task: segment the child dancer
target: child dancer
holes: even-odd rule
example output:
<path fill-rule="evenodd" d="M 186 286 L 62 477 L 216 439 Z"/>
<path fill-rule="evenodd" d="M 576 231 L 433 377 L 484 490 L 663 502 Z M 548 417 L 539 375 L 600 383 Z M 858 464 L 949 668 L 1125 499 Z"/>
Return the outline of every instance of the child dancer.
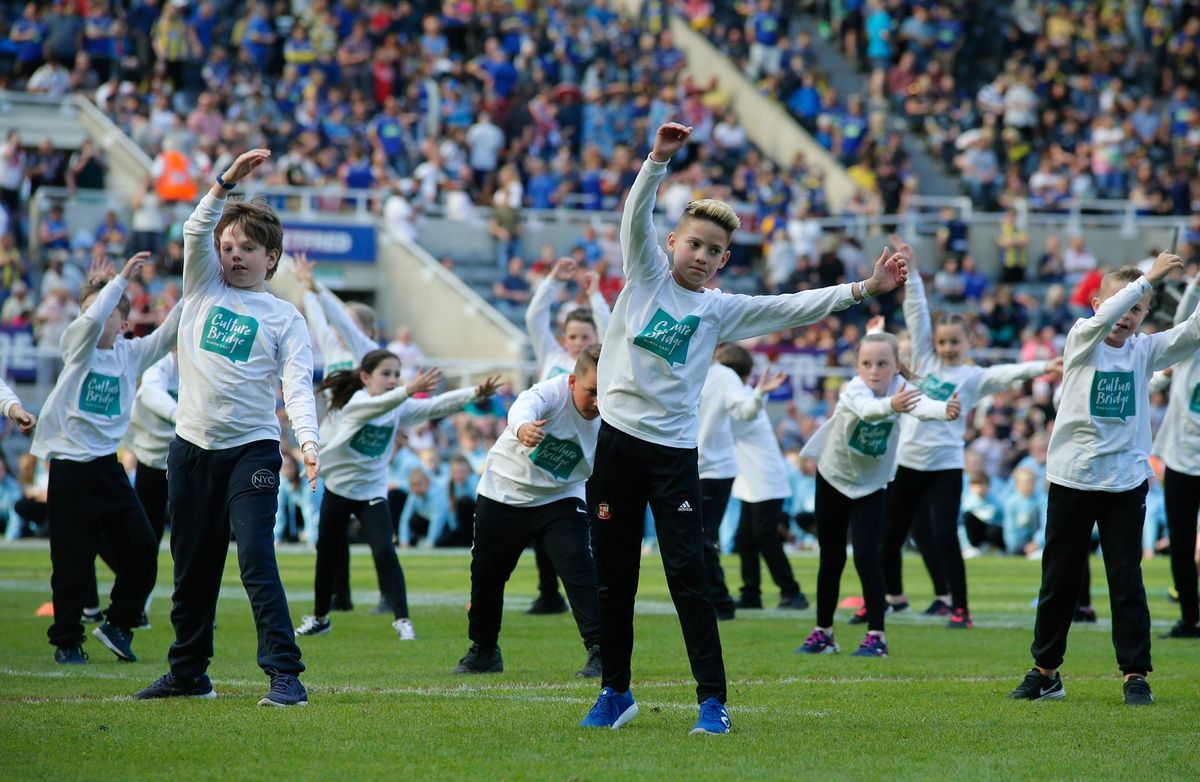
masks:
<path fill-rule="evenodd" d="M 1200 508 L 1200 445 L 1195 433 L 1200 431 L 1200 362 L 1194 353 L 1173 369 L 1168 407 L 1154 443 L 1153 453 L 1161 457 L 1165 465 L 1163 480 L 1173 581 L 1179 597 L 1181 619 L 1164 638 L 1200 638 L 1200 598 L 1198 594 L 1196 561 L 1197 515 Z M 1189 282 L 1175 312 L 1174 325 L 1182 324 L 1192 315 L 1200 301 L 1200 275 Z"/>
<path fill-rule="evenodd" d="M 940 558 L 948 577 L 952 613 L 947 626 L 963 630 L 974 626 L 969 613 L 965 567 L 957 532 L 963 482 L 965 418 L 957 417 L 951 420 L 920 420 L 912 415 L 900 418 L 898 468 L 887 494 L 887 521 L 883 537 L 882 556 L 889 608 L 895 612 L 908 606 L 902 583 L 901 550 L 916 516 L 929 517 L 933 555 Z M 933 329 L 924 287 L 911 247 L 896 235 L 889 237 L 892 247 L 906 256 L 910 273 L 905 286 L 904 315 L 911 337 L 914 368 L 924 397 L 936 401 L 944 401 L 956 394 L 963 410 L 969 411 L 982 399 L 1013 384 L 1061 369 L 1061 359 L 995 366 L 984 368 L 965 363 L 970 345 L 966 321 L 959 314 L 943 315 Z"/>
<path fill-rule="evenodd" d="M 261 201 L 237 202 L 226 207 L 226 196 L 238 182 L 268 160 L 271 152 L 259 149 L 241 154 L 216 182 L 184 224 L 184 284 L 178 356 L 180 383 L 176 436 L 168 452 L 168 483 L 175 579 L 172 618 L 176 637 L 167 657 L 171 670 L 134 698 L 216 697 L 206 671 L 213 653 L 213 621 L 232 528 L 237 544 L 241 579 L 249 597 L 258 634 L 258 664 L 271 679 L 271 690 L 258 703 L 267 707 L 307 704 L 307 692 L 298 678 L 303 668 L 275 558 L 273 531 L 277 508 L 279 472 L 282 460 L 275 394 L 282 379 L 285 408 L 300 446 L 310 487 L 314 487 L 319 473 L 317 418 L 312 386 L 312 357 L 307 328 L 297 308 L 265 291 L 283 250 L 283 229 L 276 214 Z"/>
<path fill-rule="evenodd" d="M 742 339 L 819 321 L 832 312 L 894 289 L 905 277 L 903 257 L 880 255 L 870 279 L 823 289 L 776 296 L 740 296 L 705 288 L 705 284 L 729 261 L 729 245 L 740 220 L 727 204 L 710 199 L 690 203 L 667 241 L 668 257 L 659 246 L 653 219 L 654 197 L 672 156 L 685 144 L 692 128 L 669 122 L 658 129 L 652 150 L 633 185 L 622 216 L 621 245 L 627 284 L 616 301 L 599 368 L 599 407 L 603 415 L 588 502 L 595 522 L 595 550 L 600 589 L 604 674 L 600 696 L 581 726 L 618 728 L 637 713 L 630 689 L 634 610 L 646 507 L 652 507 L 668 586 L 679 617 L 701 707 L 691 733 L 727 734 L 731 726 L 726 708 L 726 678 L 715 613 L 709 595 L 704 565 L 701 496 L 696 454 L 699 397 L 717 342 Z"/>
<path fill-rule="evenodd" d="M 1094 522 L 1098 528 L 1108 578 L 1117 663 L 1124 675 L 1123 694 L 1126 705 L 1149 705 L 1154 701 L 1145 676 L 1151 671 L 1150 616 L 1141 574 L 1141 538 L 1150 469 L 1151 435 L 1148 385 L 1152 374 L 1188 357 L 1200 347 L 1200 309 L 1171 330 L 1145 336 L 1137 333 L 1149 309 L 1153 286 L 1184 265 L 1178 256 L 1163 252 L 1145 275 L 1130 265 L 1105 274 L 1093 303 L 1094 316 L 1076 321 L 1067 336 L 1062 399 L 1050 441 L 1047 468 L 1049 488 L 1041 583 L 1032 648 L 1035 665 L 1009 698 L 1048 701 L 1066 696 L 1059 670 L 1065 656 L 1067 637 L 1078 600 Z"/>
<path fill-rule="evenodd" d="M 729 620 L 735 617 L 736 607 L 728 589 L 720 562 L 719 531 L 738 470 L 731 420 L 749 420 L 758 414 L 768 393 L 782 383 L 783 376 L 764 376 L 757 389 L 750 389 L 734 370 L 715 359 L 710 366 L 700 396 L 698 442 L 698 472 L 700 480 L 705 566 L 711 598 L 718 620 Z M 718 355 L 724 346 L 717 346 Z"/>
<path fill-rule="evenodd" d="M 740 516 L 736 539 L 743 583 L 738 608 L 762 608 L 760 558 L 765 561 L 773 579 L 781 591 L 779 608 L 802 610 L 808 607 L 808 600 L 801 590 L 784 550 L 780 527 L 787 529 L 787 517 L 783 509 L 784 501 L 791 497 L 791 486 L 786 463 L 765 409 L 759 405 L 755 416 L 748 420 L 733 420 L 731 427 L 737 463 L 737 475 L 732 485 L 732 495 L 740 501 Z M 750 353 L 739 345 L 728 343 L 718 347 L 716 359 L 736 373 L 743 384 L 747 384 L 754 365 Z M 781 373 L 774 376 L 766 375 L 755 394 L 761 398 L 784 382 L 785 376 Z"/>
<path fill-rule="evenodd" d="M 857 354 L 857 376 L 843 387 L 833 414 L 804 448 L 802 456 L 817 459 L 815 512 L 820 553 L 817 594 L 817 626 L 797 651 L 808 654 L 836 653 L 840 648 L 835 641 L 832 627 L 846 555 L 847 531 L 853 543 L 855 566 L 862 583 L 869 631 L 853 656 L 888 657 L 889 650 L 884 633 L 884 583 L 880 552 L 888 482 L 895 468 L 899 432 L 896 423 L 906 413 L 925 420 L 955 420 L 962 409 L 954 394 L 940 402 L 922 398 L 920 389 L 908 385 L 901 375 L 897 342 L 891 334 L 875 333 L 862 337 Z"/>
<path fill-rule="evenodd" d="M 157 543 L 161 544 L 166 524 L 168 498 L 166 469 L 167 455 L 170 443 L 174 439 L 178 401 L 178 366 L 175 352 L 170 352 L 143 373 L 132 407 L 128 440 L 128 445 L 138 461 L 134 489 L 151 525 Z M 148 630 L 147 612 L 151 603 L 148 596 L 145 606 L 140 627 Z"/>
<path fill-rule="evenodd" d="M 151 255 L 147 251 L 130 257 L 119 275 L 106 282 L 102 277 L 111 270 L 111 263 L 94 269 L 102 275 L 83 287 L 80 300 L 86 311 L 69 325 L 61 340 L 64 368 L 43 407 L 43 416 L 30 449 L 33 455 L 50 461 L 46 514 L 50 528 L 54 621 L 49 630 L 49 640 L 56 647 L 55 660 L 63 664 L 86 663 L 80 616 L 94 586 L 94 560 L 102 544 L 116 575 L 106 620 L 92 634 L 121 660 L 136 661 L 131 642 L 157 574 L 156 538 L 116 453 L 128 426 L 137 377 L 171 349 L 181 317 L 177 306 L 161 327 L 146 338 L 124 339 L 130 304 L 124 293 L 130 280 Z"/>
<path fill-rule="evenodd" d="M 527 307 L 525 320 L 539 369 L 539 380 L 543 381 L 558 375 L 571 373 L 582 350 L 599 343 L 610 319 L 608 303 L 598 289 L 598 275 L 592 272 L 585 273 L 590 309 L 575 309 L 566 316 L 561 336 L 556 337 L 551 323 L 551 306 L 568 281 L 577 278 L 581 270 L 574 258 L 564 257 L 556 262 L 551 272 L 537 288 Z M 565 613 L 569 608 L 558 590 L 558 577 L 550 559 L 542 547 L 541 538 L 537 536 L 533 541 L 538 574 L 538 594 L 527 613 L 533 615 Z"/>
<path fill-rule="evenodd" d="M 441 417 L 461 409 L 473 399 L 492 395 L 499 378 L 491 378 L 476 388 L 453 391 L 431 399 L 413 399 L 414 394 L 429 392 L 441 379 L 438 369 L 424 370 L 405 386 L 400 386 L 401 360 L 389 351 L 377 349 L 366 354 L 357 370 L 336 372 L 321 383 L 320 390 L 329 392 L 329 411 L 322 423 L 325 492 L 321 504 L 317 543 L 314 615 L 304 617 L 297 635 L 319 636 L 331 632 L 330 612 L 335 569 L 340 554 L 347 549 L 347 531 L 351 514 L 359 519 L 370 544 L 382 594 L 396 615 L 392 626 L 401 640 L 415 640 L 415 632 L 409 616 L 404 577 L 393 543 L 391 513 L 387 500 L 387 472 L 397 429 L 431 418 Z"/>
<path fill-rule="evenodd" d="M 498 639 L 501 627 L 504 587 L 527 544 L 539 538 L 558 572 L 562 573 L 574 616 L 588 656 L 585 666 L 576 673 L 581 677 L 601 676 L 599 605 L 585 499 L 585 483 L 591 472 L 598 425 L 596 366 L 601 348 L 595 344 L 580 351 L 574 372 L 544 380 L 519 395 L 509 411 L 508 425 L 489 453 L 479 487 L 472 552 L 469 621 L 470 648 L 454 670 L 458 673 L 490 673 L 504 670 Z"/>

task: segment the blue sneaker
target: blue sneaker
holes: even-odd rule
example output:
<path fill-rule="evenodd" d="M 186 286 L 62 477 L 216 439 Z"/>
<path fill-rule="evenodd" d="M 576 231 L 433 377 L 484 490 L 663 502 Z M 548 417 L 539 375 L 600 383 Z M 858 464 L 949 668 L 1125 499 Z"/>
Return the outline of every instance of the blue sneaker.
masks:
<path fill-rule="evenodd" d="M 92 634 L 120 660 L 127 662 L 133 662 L 137 660 L 131 645 L 133 635 L 132 631 L 107 621 L 93 630 Z"/>
<path fill-rule="evenodd" d="M 188 679 L 177 677 L 173 674 L 167 673 L 148 687 L 134 694 L 133 698 L 139 700 L 179 697 L 206 699 L 215 699 L 217 695 L 207 674 L 202 674 L 194 679 Z"/>
<path fill-rule="evenodd" d="M 810 654 L 833 654 L 839 652 L 840 648 L 831 634 L 826 634 L 823 630 L 815 629 L 806 639 L 802 646 L 795 649 L 795 653 Z"/>
<path fill-rule="evenodd" d="M 888 646 L 883 636 L 875 634 L 868 633 L 864 640 L 856 651 L 852 653 L 852 656 L 867 657 L 880 657 L 885 658 L 889 656 Z"/>
<path fill-rule="evenodd" d="M 690 735 L 704 734 L 717 735 L 728 733 L 732 728 L 726 707 L 715 698 L 710 698 L 700 704 L 698 719 L 690 731 Z"/>
<path fill-rule="evenodd" d="M 269 668 L 266 672 L 271 676 L 271 687 L 268 693 L 258 702 L 258 706 L 284 707 L 295 706 L 306 706 L 308 702 L 307 692 L 297 676 L 277 671 Z"/>
<path fill-rule="evenodd" d="M 609 687 L 603 687 L 595 704 L 584 719 L 580 723 L 580 727 L 605 728 L 618 729 L 633 719 L 640 712 L 630 690 L 624 693 L 618 693 Z"/>

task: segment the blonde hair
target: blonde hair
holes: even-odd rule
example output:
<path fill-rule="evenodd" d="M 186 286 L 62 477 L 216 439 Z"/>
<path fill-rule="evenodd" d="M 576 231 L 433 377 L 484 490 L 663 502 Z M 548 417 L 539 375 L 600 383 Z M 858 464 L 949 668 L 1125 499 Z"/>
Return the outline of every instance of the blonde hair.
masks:
<path fill-rule="evenodd" d="M 703 220 L 714 223 L 723 229 L 731 236 L 740 226 L 740 219 L 729 204 L 716 199 L 699 199 L 688 203 L 677 225 L 682 225 L 685 220 L 694 219 Z"/>
<path fill-rule="evenodd" d="M 855 357 L 864 345 L 874 343 L 887 344 L 892 350 L 898 373 L 906 380 L 910 382 L 916 382 L 914 375 L 904 363 L 900 361 L 898 340 L 893 334 L 886 332 L 874 332 L 864 335 L 859 342 Z"/>

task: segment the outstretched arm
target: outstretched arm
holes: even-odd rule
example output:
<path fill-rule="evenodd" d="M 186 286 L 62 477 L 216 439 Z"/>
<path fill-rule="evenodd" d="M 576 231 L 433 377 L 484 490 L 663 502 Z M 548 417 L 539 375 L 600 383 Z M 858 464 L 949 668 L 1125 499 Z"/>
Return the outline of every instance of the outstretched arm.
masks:
<path fill-rule="evenodd" d="M 623 210 L 620 231 L 620 241 L 623 257 L 623 266 L 627 280 L 649 279 L 668 272 L 669 261 L 659 244 L 653 218 L 653 213 L 658 186 L 667 173 L 669 160 L 684 145 L 693 128 L 676 123 L 666 123 L 658 129 L 654 148 L 642 166 L 629 193 Z"/>

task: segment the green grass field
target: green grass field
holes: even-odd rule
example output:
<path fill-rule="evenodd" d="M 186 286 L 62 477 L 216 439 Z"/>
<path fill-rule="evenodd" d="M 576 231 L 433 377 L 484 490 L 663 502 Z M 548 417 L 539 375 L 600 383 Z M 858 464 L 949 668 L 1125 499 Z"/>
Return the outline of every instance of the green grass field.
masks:
<path fill-rule="evenodd" d="M 37 607 L 49 599 L 49 550 L 34 543 L 0 548 L 0 780 L 48 779 L 350 779 L 866 779 L 1196 779 L 1200 774 L 1200 642 L 1156 640 L 1178 617 L 1166 598 L 1168 564 L 1161 558 L 1145 566 L 1155 630 L 1155 707 L 1124 708 L 1110 638 L 1102 570 L 1094 563 L 1100 623 L 1074 629 L 1064 671 L 1067 699 L 1046 703 L 1011 702 L 1004 698 L 1027 669 L 1039 563 L 989 557 L 968 562 L 976 629 L 952 633 L 938 620 L 903 614 L 889 622 L 890 659 L 793 655 L 813 621 L 813 612 L 748 611 L 722 626 L 733 733 L 724 737 L 688 736 L 695 715 L 694 688 L 657 555 L 644 559 L 632 685 L 642 713 L 621 731 L 585 731 L 575 727 L 594 700 L 599 684 L 573 678 L 585 656 L 570 616 L 528 617 L 522 613 L 535 589 L 532 556 L 526 556 L 510 584 L 502 643 L 506 671 L 499 675 L 466 678 L 449 673 L 466 646 L 467 554 L 403 554 L 418 642 L 400 643 L 385 618 L 369 614 L 378 594 L 367 552 L 353 554 L 354 614 L 335 614 L 333 634 L 302 641 L 310 706 L 279 711 L 255 706 L 268 684 L 256 665 L 252 619 L 232 554 L 224 582 L 212 675 L 220 697 L 213 701 L 133 702 L 127 696 L 164 672 L 169 629 L 169 554 L 162 555 L 151 630 L 136 633 L 137 664 L 121 663 L 89 637 L 90 665 L 69 669 L 55 665 Z M 295 550 L 279 556 L 295 619 L 310 611 L 314 554 Z M 919 610 L 931 597 L 918 558 L 905 559 L 910 595 Z M 814 598 L 816 557 L 794 559 L 800 583 Z M 839 641 L 852 649 L 862 637 L 839 611 Z M 852 567 L 846 574 L 844 595 L 859 593 Z M 100 572 L 102 591 L 112 575 Z M 732 557 L 726 571 L 737 581 Z"/>

